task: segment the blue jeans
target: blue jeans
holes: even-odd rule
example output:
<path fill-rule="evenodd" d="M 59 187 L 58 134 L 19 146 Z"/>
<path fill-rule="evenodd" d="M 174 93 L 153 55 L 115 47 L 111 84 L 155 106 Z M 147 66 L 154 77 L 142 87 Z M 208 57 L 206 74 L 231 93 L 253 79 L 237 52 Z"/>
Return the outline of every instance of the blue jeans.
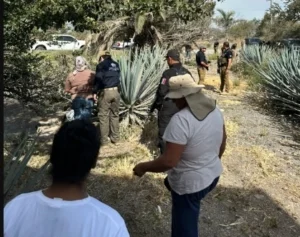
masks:
<path fill-rule="evenodd" d="M 211 185 L 204 189 L 196 193 L 180 195 L 173 191 L 170 187 L 166 178 L 165 183 L 167 188 L 171 191 L 172 199 L 172 232 L 171 237 L 198 237 L 198 223 L 200 211 L 200 203 L 203 198 L 211 191 L 215 188 L 219 180 L 219 177 L 213 181 Z"/>
<path fill-rule="evenodd" d="M 72 102 L 72 108 L 74 111 L 74 119 L 90 119 L 91 117 L 93 106 L 93 102 L 92 100 L 88 100 L 82 97 L 76 97 Z"/>

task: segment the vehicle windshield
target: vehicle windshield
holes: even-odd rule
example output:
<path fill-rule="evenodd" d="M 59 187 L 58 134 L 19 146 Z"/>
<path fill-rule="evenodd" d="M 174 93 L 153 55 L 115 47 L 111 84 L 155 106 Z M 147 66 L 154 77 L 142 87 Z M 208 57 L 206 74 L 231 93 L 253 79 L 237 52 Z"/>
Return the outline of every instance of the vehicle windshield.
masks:
<path fill-rule="evenodd" d="M 245 38 L 246 44 L 253 43 L 259 43 L 262 41 L 258 38 L 247 38 L 246 40 Z"/>

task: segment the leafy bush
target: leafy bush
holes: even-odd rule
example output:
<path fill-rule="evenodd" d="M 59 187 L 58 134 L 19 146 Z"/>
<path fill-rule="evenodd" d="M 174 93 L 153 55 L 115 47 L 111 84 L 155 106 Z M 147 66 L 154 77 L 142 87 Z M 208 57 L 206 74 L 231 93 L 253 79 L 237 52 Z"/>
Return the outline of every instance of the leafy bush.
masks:
<path fill-rule="evenodd" d="M 165 60 L 166 50 L 157 46 L 152 49 L 148 48 L 141 49 L 137 49 L 133 52 L 131 51 L 128 56 L 126 55 L 122 56 L 118 61 L 121 69 L 121 102 L 120 115 L 125 124 L 137 124 L 141 125 L 148 115 L 148 111 L 155 98 L 155 95 L 161 76 L 167 65 Z"/>
<path fill-rule="evenodd" d="M 56 60 L 50 60 L 38 54 L 27 54 L 19 55 L 18 54 L 7 57 L 6 66 L 4 69 L 4 95 L 8 97 L 14 98 L 22 102 L 33 109 L 37 112 L 48 112 L 44 109 L 50 109 L 55 103 L 59 102 L 66 101 L 65 96 L 63 91 L 64 87 L 64 82 L 68 74 L 73 69 L 73 64 L 70 64 L 70 60 L 64 55 L 60 55 L 56 57 Z"/>

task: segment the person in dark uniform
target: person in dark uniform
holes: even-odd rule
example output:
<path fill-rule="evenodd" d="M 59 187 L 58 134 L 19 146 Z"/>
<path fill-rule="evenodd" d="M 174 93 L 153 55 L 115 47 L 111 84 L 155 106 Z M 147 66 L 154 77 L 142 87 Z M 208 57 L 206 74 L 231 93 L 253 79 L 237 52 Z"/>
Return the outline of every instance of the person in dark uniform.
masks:
<path fill-rule="evenodd" d="M 189 62 L 191 59 L 192 46 L 188 44 L 186 45 L 185 46 L 186 58 Z"/>
<path fill-rule="evenodd" d="M 120 96 L 119 92 L 120 80 L 120 68 L 118 63 L 114 61 L 109 53 L 105 53 L 104 55 L 100 56 L 99 60 L 99 64 L 97 65 L 95 78 L 94 89 L 93 91 L 95 100 L 99 99 L 98 100 L 99 116 L 101 139 L 102 146 L 109 144 L 108 136 L 113 144 L 117 144 L 119 137 L 119 114 Z"/>
<path fill-rule="evenodd" d="M 209 68 L 209 60 L 208 62 L 205 54 L 206 48 L 207 47 L 201 46 L 199 51 L 197 52 L 196 57 L 197 69 L 199 77 L 199 81 L 198 84 L 203 84 L 205 80 L 206 72 Z"/>
<path fill-rule="evenodd" d="M 158 116 L 159 144 L 160 152 L 163 153 L 165 148 L 165 144 L 162 138 L 166 128 L 172 116 L 179 111 L 177 107 L 173 101 L 169 99 L 165 99 L 166 94 L 169 92 L 169 79 L 174 76 L 178 75 L 191 74 L 187 69 L 183 67 L 180 61 L 180 54 L 176 49 L 172 49 L 167 52 L 166 59 L 169 66 L 168 70 L 164 71 L 156 94 L 156 98 L 150 110 L 151 114 L 156 108 L 158 111 Z"/>
<path fill-rule="evenodd" d="M 215 42 L 214 45 L 214 53 L 217 54 L 218 52 L 219 42 Z"/>
<path fill-rule="evenodd" d="M 220 73 L 221 83 L 220 88 L 221 94 L 223 91 L 225 86 L 225 90 L 228 94 L 230 91 L 230 86 L 229 73 L 230 67 L 231 69 L 233 55 L 231 50 L 230 47 L 229 42 L 224 42 L 223 46 L 223 50 L 222 54 L 220 58 Z"/>

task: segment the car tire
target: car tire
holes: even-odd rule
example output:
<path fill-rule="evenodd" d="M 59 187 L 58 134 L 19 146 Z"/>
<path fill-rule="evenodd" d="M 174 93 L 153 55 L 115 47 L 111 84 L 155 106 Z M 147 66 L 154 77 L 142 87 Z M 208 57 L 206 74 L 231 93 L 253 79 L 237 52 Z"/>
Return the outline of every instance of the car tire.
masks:
<path fill-rule="evenodd" d="M 47 49 L 43 46 L 38 46 L 34 49 L 37 50 L 45 50 Z"/>

